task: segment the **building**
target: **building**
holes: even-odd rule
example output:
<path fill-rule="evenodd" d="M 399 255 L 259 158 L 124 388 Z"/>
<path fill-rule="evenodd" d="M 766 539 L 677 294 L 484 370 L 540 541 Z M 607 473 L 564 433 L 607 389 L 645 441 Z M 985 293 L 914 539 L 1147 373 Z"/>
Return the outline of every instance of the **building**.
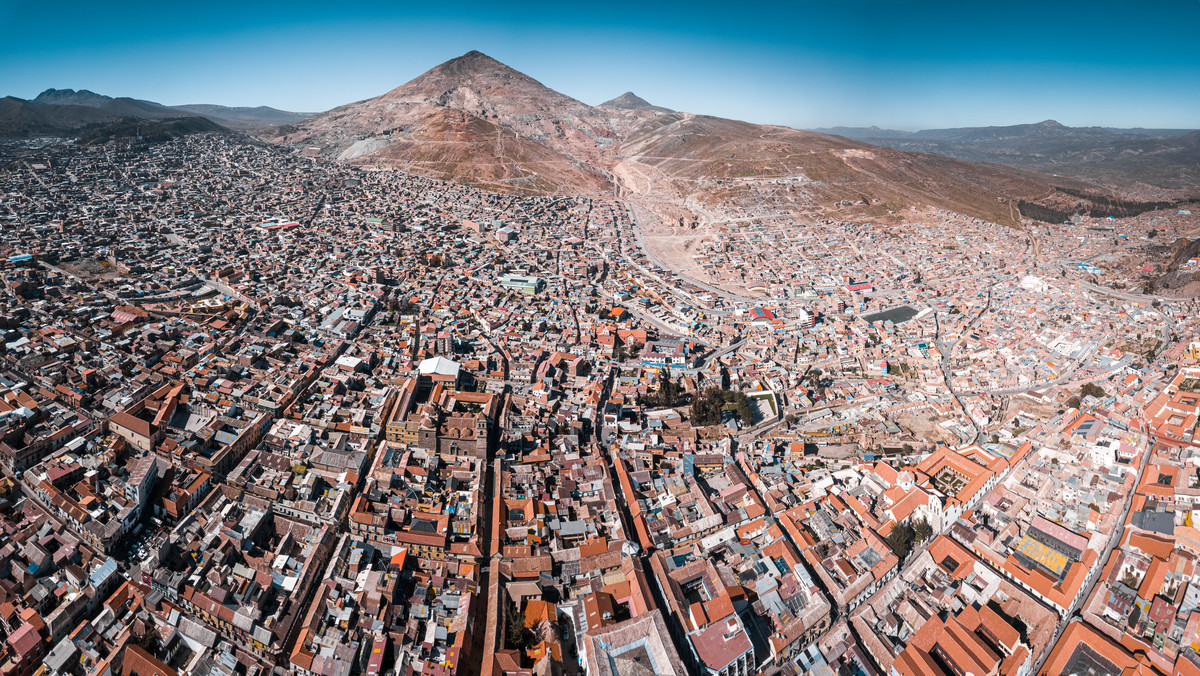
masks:
<path fill-rule="evenodd" d="M 936 616 L 930 617 L 894 661 L 890 672 L 892 676 L 947 676 L 965 674 L 1008 676 L 1028 676 L 1033 655 L 1021 640 L 1019 632 L 1006 620 L 985 604 L 977 609 L 972 606 L 943 620 Z"/>
<path fill-rule="evenodd" d="M 527 296 L 531 296 L 537 294 L 545 288 L 546 284 L 545 280 L 540 278 L 513 274 L 508 274 L 501 278 L 500 284 L 504 288 L 512 289 L 521 293 Z"/>

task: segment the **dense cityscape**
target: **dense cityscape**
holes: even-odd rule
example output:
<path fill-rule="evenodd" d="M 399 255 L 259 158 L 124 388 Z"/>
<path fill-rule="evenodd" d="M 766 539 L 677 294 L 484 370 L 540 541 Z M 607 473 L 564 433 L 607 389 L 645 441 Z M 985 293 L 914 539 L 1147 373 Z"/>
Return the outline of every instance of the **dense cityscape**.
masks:
<path fill-rule="evenodd" d="M 644 247 L 638 213 L 612 195 L 519 197 L 378 167 L 358 167 L 222 134 L 194 134 L 159 144 L 8 141 L 0 185 L 1 344 L 0 670 L 5 676 L 349 674 L 921 674 L 1200 673 L 1200 538 L 1190 512 L 1200 493 L 1195 434 L 1200 408 L 1200 325 L 1194 300 L 1160 296 L 1104 268 L 1121 256 L 1196 232 L 1200 219 L 1185 208 L 1016 228 L 938 208 L 910 209 L 877 226 L 831 216 L 793 223 L 764 204 L 750 217 L 673 269 Z"/>

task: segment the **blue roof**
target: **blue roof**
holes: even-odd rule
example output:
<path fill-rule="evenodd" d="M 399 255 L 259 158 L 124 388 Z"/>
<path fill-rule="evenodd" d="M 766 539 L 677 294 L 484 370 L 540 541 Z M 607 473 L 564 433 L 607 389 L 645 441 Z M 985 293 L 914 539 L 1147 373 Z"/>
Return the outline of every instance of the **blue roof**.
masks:
<path fill-rule="evenodd" d="M 101 587 L 106 580 L 117 572 L 118 568 L 117 562 L 111 557 L 107 557 L 105 561 L 92 571 L 89 580 L 93 587 Z"/>

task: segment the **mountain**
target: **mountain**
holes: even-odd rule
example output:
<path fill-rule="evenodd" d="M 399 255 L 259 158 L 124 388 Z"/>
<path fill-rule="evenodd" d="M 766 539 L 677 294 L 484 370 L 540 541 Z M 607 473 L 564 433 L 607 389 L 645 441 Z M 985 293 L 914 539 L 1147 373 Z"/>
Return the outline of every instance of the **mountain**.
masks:
<path fill-rule="evenodd" d="M 149 118 L 129 115 L 120 116 L 101 108 L 85 105 L 46 103 L 37 103 L 9 96 L 0 100 L 0 138 L 73 137 L 84 143 L 96 143 L 118 138 L 140 137 L 143 142 L 152 143 L 193 133 L 228 133 L 226 129 L 206 118 L 194 115 Z"/>
<path fill-rule="evenodd" d="M 254 107 L 230 107 L 212 104 L 192 104 L 176 106 L 168 106 L 155 102 L 125 97 L 111 97 L 86 90 L 58 89 L 47 89 L 31 101 L 36 104 L 85 106 L 102 110 L 116 117 L 134 117 L 142 119 L 168 119 L 193 116 L 201 116 L 227 128 L 258 129 L 303 120 L 309 114 L 284 111 L 264 106 Z"/>
<path fill-rule="evenodd" d="M 94 108 L 103 108 L 113 101 L 113 97 L 97 94 L 88 90 L 58 89 L 50 88 L 41 93 L 31 101 L 38 104 L 86 106 Z M 141 103 L 151 103 L 146 100 Z"/>
<path fill-rule="evenodd" d="M 618 96 L 599 105 L 603 107 L 631 110 L 647 110 L 657 112 L 667 113 L 676 112 L 663 107 L 653 105 L 632 92 L 628 91 Z"/>
<path fill-rule="evenodd" d="M 31 101 L 9 96 L 0 100 L 0 138 L 71 137 L 83 143 L 95 143 L 120 138 L 138 138 L 144 142 L 151 143 L 195 133 L 228 133 L 227 129 L 211 119 L 196 113 L 178 110 L 152 102 L 126 98 L 113 98 L 85 90 L 64 90 L 48 89 Z"/>
<path fill-rule="evenodd" d="M 642 242 L 658 256 L 677 262 L 685 272 L 703 277 L 691 247 L 703 238 L 724 236 L 728 224 L 761 219 L 763 204 L 771 204 L 769 218 L 796 222 L 816 218 L 866 222 L 898 220 L 903 209 L 936 207 L 1015 226 L 1030 218 L 1058 222 L 1077 213 L 1131 215 L 1166 205 L 1127 199 L 1097 183 L 992 163 L 873 145 L 847 137 L 680 112 L 658 112 L 644 108 L 633 95 L 618 97 L 618 104 L 593 107 L 558 92 L 480 52 L 470 52 L 435 67 L 389 92 L 263 132 L 259 135 L 303 152 L 353 164 L 383 166 L 499 191 L 539 194 L 617 194 L 643 223 Z M 1020 128 L 980 131 L 975 136 L 1002 144 L 1012 139 L 1062 136 L 1068 128 L 1049 122 Z M 924 143 L 953 143 L 917 138 Z"/>
<path fill-rule="evenodd" d="M 387 164 L 415 172 L 497 189 L 539 193 L 554 192 L 591 193 L 609 189 L 608 179 L 601 168 L 603 151 L 616 141 L 617 131 L 609 126 L 610 114 L 562 94 L 480 52 L 473 51 L 436 66 L 403 85 L 374 98 L 345 105 L 266 134 L 275 141 L 319 148 L 326 157 L 363 164 Z"/>
<path fill-rule="evenodd" d="M 213 104 L 189 104 L 169 107 L 175 110 L 198 114 L 228 127 L 256 129 L 297 122 L 310 116 L 311 114 L 286 111 L 266 106 L 248 107 L 230 107 Z"/>
<path fill-rule="evenodd" d="M 903 150 L 934 153 L 974 162 L 993 162 L 1042 172 L 1097 179 L 1119 185 L 1147 184 L 1168 189 L 1194 188 L 1200 180 L 1200 147 L 1197 143 L 1197 133 L 1181 130 L 1122 129 L 1095 127 L 1067 127 L 1051 119 L 1039 123 L 1003 126 L 923 130 L 911 133 L 873 128 L 840 128 L 836 133 L 856 140 Z"/>
<path fill-rule="evenodd" d="M 149 101 L 139 100 L 126 97 L 111 97 L 84 90 L 77 91 L 69 89 L 62 90 L 48 89 L 33 99 L 32 103 L 40 105 L 70 105 L 91 107 L 108 113 L 114 117 L 134 117 L 144 119 L 160 119 L 184 117 L 195 114 L 173 110 L 164 105 Z"/>
<path fill-rule="evenodd" d="M 838 212 L 848 217 L 879 218 L 909 206 L 936 206 L 998 222 L 1015 224 L 1020 218 L 1016 205 L 1021 201 L 1055 204 L 1081 201 L 1078 197 L 1058 194 L 1045 176 L 990 164 L 977 164 L 931 154 L 905 152 L 820 133 L 684 113 L 662 114 L 640 126 L 620 143 L 620 160 L 612 169 L 623 197 L 648 200 L 648 208 L 667 220 L 720 222 L 742 207 L 743 194 L 749 203 L 759 200 L 753 188 L 757 181 L 788 180 L 794 187 L 775 192 L 778 212 L 814 215 Z M 1085 195 L 1088 185 L 1058 178 L 1057 184 Z M 673 188 L 682 183 L 694 186 L 689 192 L 672 194 Z"/>
<path fill-rule="evenodd" d="M 631 93 L 595 108 L 561 93 L 475 50 L 434 67 L 409 82 L 376 97 L 346 105 L 263 133 L 268 139 L 337 160 L 365 165 L 383 165 L 496 190 L 536 193 L 588 193 L 613 191 L 642 205 L 665 222 L 718 223 L 750 189 L 748 181 L 782 176 L 807 180 L 801 191 L 786 190 L 789 202 L 779 207 L 792 213 L 822 213 L 841 201 L 860 205 L 845 213 L 874 217 L 912 205 L 936 205 L 995 220 L 1015 223 L 1017 200 L 1067 203 L 1047 187 L 1045 176 L 925 154 L 900 152 L 830 135 L 679 112 L 656 112 Z M 1083 194 L 1091 186 L 1065 179 L 1056 180 Z"/>
<path fill-rule="evenodd" d="M 0 100 L 0 138 L 24 138 L 42 136 L 69 136 L 71 131 L 87 125 L 105 122 L 113 119 L 111 115 L 91 107 L 72 105 L 50 106 L 34 104 L 26 100 L 8 96 Z"/>
<path fill-rule="evenodd" d="M 123 117 L 109 122 L 89 126 L 75 132 L 78 142 L 86 144 L 95 144 L 117 139 L 134 139 L 147 144 L 157 143 L 189 135 L 205 133 L 228 134 L 229 130 L 204 117 L 197 116 L 146 120 L 135 117 Z"/>
<path fill-rule="evenodd" d="M 909 136 L 912 132 L 900 130 L 886 129 L 882 129 L 876 126 L 864 127 L 856 127 L 836 126 L 827 128 L 817 128 L 810 130 L 816 132 L 856 139 L 863 137 L 874 137 L 878 136 L 893 137 Z"/>

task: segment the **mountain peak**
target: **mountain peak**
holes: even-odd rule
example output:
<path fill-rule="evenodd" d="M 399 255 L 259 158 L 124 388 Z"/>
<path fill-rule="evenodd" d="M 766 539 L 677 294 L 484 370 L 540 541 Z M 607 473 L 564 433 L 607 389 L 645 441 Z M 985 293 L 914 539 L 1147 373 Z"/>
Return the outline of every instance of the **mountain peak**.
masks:
<path fill-rule="evenodd" d="M 77 90 L 71 89 L 61 89 L 49 88 L 39 94 L 32 102 L 42 104 L 79 105 L 98 107 L 111 100 L 111 97 L 101 95 L 86 89 Z"/>
<path fill-rule="evenodd" d="M 431 76 L 454 77 L 459 78 L 473 76 L 495 74 L 508 76 L 517 75 L 527 77 L 503 63 L 477 50 L 472 50 L 462 55 L 446 61 L 429 70 L 418 79 Z"/>
<path fill-rule="evenodd" d="M 1043 127 L 1048 128 L 1066 128 L 1062 124 L 1052 119 L 1048 119 L 1043 121 L 1036 124 L 1035 126 Z"/>
<path fill-rule="evenodd" d="M 509 112 L 519 116 L 536 115 L 564 109 L 579 110 L 588 108 L 584 104 L 551 89 L 529 76 L 476 50 L 474 50 L 440 64 L 378 98 L 394 102 L 413 104 L 430 104 L 467 111 L 475 115 L 489 118 L 502 112 L 497 108 L 510 108 Z"/>
<path fill-rule="evenodd" d="M 600 105 L 605 105 L 614 107 L 635 108 L 648 107 L 650 103 L 630 91 L 627 91 L 622 94 Z"/>
<path fill-rule="evenodd" d="M 673 112 L 668 109 L 653 105 L 630 91 L 624 93 L 599 105 L 606 107 L 635 110 L 649 110 L 661 112 Z"/>

